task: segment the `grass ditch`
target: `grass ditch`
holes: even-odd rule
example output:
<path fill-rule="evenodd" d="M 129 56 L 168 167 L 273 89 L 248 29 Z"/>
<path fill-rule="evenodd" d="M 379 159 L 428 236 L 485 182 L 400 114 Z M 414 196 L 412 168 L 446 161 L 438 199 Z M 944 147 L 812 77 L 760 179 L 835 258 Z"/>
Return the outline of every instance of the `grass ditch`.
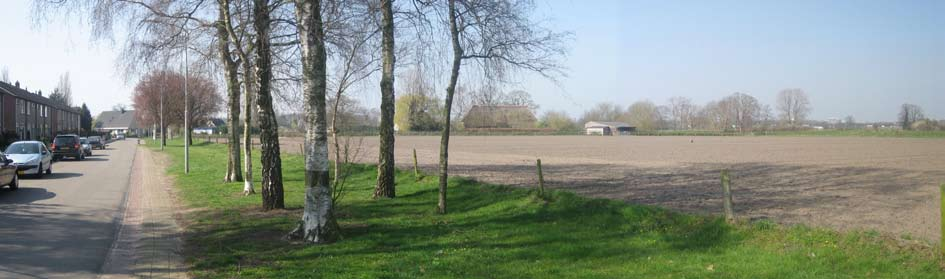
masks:
<path fill-rule="evenodd" d="M 449 215 L 436 215 L 436 178 L 429 176 L 417 182 L 410 172 L 397 172 L 397 199 L 371 200 L 376 168 L 368 165 L 358 165 L 349 180 L 348 192 L 336 211 L 345 238 L 336 244 L 318 246 L 290 243 L 282 240 L 300 218 L 303 198 L 303 162 L 301 156 L 284 154 L 283 161 L 287 210 L 262 212 L 260 195 L 241 196 L 242 183 L 221 183 L 226 165 L 225 145 L 199 144 L 191 148 L 191 173 L 184 176 L 181 142 L 171 142 L 166 152 L 173 163 L 167 168 L 180 190 L 180 197 L 189 209 L 185 214 L 186 224 L 185 251 L 193 276 L 200 278 L 543 278 L 648 278 L 652 277 L 791 278 L 858 278 L 865 277 L 940 278 L 944 276 L 937 251 L 925 241 L 904 241 L 874 232 L 841 232 L 803 226 L 783 226 L 767 221 L 729 225 L 720 217 L 682 214 L 656 207 L 581 197 L 566 191 L 548 191 L 545 198 L 539 198 L 536 190 L 486 184 L 456 177 L 450 180 Z"/>

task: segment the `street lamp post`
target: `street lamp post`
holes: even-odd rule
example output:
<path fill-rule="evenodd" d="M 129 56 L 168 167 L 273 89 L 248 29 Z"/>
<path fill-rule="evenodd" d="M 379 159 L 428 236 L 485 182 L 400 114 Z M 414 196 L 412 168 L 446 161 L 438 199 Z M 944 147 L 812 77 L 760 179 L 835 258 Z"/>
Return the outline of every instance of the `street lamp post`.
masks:
<path fill-rule="evenodd" d="M 167 80 L 166 75 L 166 64 L 165 69 L 161 74 L 161 79 L 160 106 L 160 131 L 161 135 L 160 146 L 163 152 L 165 147 L 166 134 L 164 122 L 164 102 L 165 88 Z"/>
<path fill-rule="evenodd" d="M 189 160 L 190 134 L 190 117 L 188 89 L 188 83 L 187 81 L 189 77 L 188 70 L 188 51 L 187 47 L 189 34 L 185 34 L 184 55 L 184 103 L 185 107 L 184 118 L 184 131 L 185 135 L 184 140 L 184 148 L 185 174 L 189 174 Z"/>

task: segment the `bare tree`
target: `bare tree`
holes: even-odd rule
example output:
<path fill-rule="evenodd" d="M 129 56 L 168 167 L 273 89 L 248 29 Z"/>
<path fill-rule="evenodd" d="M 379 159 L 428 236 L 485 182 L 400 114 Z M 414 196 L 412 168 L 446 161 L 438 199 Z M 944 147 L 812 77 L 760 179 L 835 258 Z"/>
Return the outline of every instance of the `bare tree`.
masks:
<path fill-rule="evenodd" d="M 912 104 L 902 104 L 899 116 L 899 122 L 903 130 L 911 130 L 914 123 L 925 118 L 923 110 L 920 106 Z"/>
<path fill-rule="evenodd" d="M 599 103 L 592 108 L 584 112 L 581 118 L 581 122 L 596 121 L 616 121 L 620 119 L 625 113 L 624 109 L 614 103 L 604 102 L 603 103 Z"/>
<path fill-rule="evenodd" d="M 810 102 L 807 95 L 803 90 L 794 88 L 796 89 L 785 89 L 780 92 L 777 97 L 777 108 L 781 121 L 785 123 L 792 128 L 796 127 L 806 119 L 807 115 L 810 111 Z"/>
<path fill-rule="evenodd" d="M 739 132 L 743 132 L 752 131 L 756 122 L 760 120 L 763 116 L 764 108 L 758 100 L 750 95 L 736 92 L 724 98 L 715 104 L 714 110 L 715 118 L 723 129 L 732 129 Z"/>
<path fill-rule="evenodd" d="M 530 13 L 534 8 L 532 1 L 496 0 L 447 0 L 445 9 L 439 1 L 427 6 L 437 9 L 436 14 L 445 15 L 451 48 L 451 62 L 450 77 L 447 86 L 443 116 L 445 125 L 442 131 L 440 149 L 440 168 L 438 213 L 445 214 L 447 210 L 446 204 L 448 176 L 448 152 L 452 103 L 460 76 L 460 69 L 465 59 L 479 62 L 478 67 L 483 72 L 483 76 L 491 77 L 497 81 L 503 80 L 507 70 L 527 70 L 549 78 L 562 74 L 557 58 L 565 53 L 562 41 L 569 34 L 559 34 L 544 30 L 537 23 L 532 21 Z"/>
<path fill-rule="evenodd" d="M 374 198 L 381 197 L 392 198 L 396 196 L 395 186 L 394 131 L 394 113 L 395 107 L 394 84 L 394 74 L 395 60 L 394 45 L 393 0 L 381 0 L 381 14 L 382 20 L 381 24 L 382 40 L 382 73 L 380 85 L 381 89 L 381 122 L 379 128 L 380 136 L 377 183 L 373 194 Z"/>
<path fill-rule="evenodd" d="M 673 124 L 673 128 L 678 130 L 683 129 L 693 129 L 693 121 L 696 111 L 695 106 L 690 98 L 677 96 L 669 99 L 669 105 L 671 117 Z"/>
<path fill-rule="evenodd" d="M 327 48 L 334 48 L 334 63 L 336 70 L 336 74 L 329 78 L 329 86 L 334 92 L 329 101 L 329 131 L 334 152 L 333 192 L 336 197 L 334 204 L 343 193 L 345 181 L 351 167 L 348 163 L 360 152 L 361 141 L 352 149 L 351 137 L 344 137 L 344 144 L 339 137 L 342 127 L 352 124 L 347 122 L 354 121 L 352 113 L 359 107 L 356 101 L 346 96 L 346 92 L 354 85 L 366 79 L 379 70 L 377 63 L 380 59 L 372 44 L 375 40 L 379 30 L 373 20 L 372 16 L 375 11 L 372 6 L 358 1 L 335 2 L 339 5 L 333 9 L 337 17 L 346 19 L 351 22 L 336 22 L 334 33 L 345 34 L 341 36 L 326 37 L 326 41 L 331 44 Z M 382 197 L 387 192 L 385 188 L 380 193 Z M 391 7 L 384 7 L 382 2 L 382 10 Z M 379 194 L 376 190 L 375 195 Z"/>
<path fill-rule="evenodd" d="M 57 84 L 52 93 L 47 97 L 51 100 L 62 105 L 72 107 L 72 93 L 70 75 L 68 72 L 61 74 Z"/>

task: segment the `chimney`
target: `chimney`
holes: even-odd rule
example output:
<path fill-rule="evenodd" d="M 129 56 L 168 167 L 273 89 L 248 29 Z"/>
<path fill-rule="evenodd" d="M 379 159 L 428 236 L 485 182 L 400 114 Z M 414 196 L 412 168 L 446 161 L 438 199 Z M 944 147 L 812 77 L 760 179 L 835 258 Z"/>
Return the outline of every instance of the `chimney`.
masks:
<path fill-rule="evenodd" d="M 43 96 L 42 92 L 40 89 L 37 94 L 40 96 Z"/>
<path fill-rule="evenodd" d="M 16 81 L 15 84 L 16 87 L 19 88 L 20 88 L 20 82 L 18 81 Z"/>

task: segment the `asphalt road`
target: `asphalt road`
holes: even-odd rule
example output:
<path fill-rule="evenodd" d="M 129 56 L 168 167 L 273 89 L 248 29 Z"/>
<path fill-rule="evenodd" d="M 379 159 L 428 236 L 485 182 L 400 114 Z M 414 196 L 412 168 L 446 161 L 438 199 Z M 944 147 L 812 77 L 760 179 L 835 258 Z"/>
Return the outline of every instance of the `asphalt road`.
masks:
<path fill-rule="evenodd" d="M 135 157 L 136 139 L 113 142 L 106 150 L 94 150 L 92 156 L 83 161 L 64 160 L 53 164 L 53 174 L 40 178 L 21 178 L 20 190 L 12 191 L 5 187 L 0 190 L 0 278 L 94 278 L 98 276 L 115 236 L 123 202 L 128 189 L 132 164 Z"/>

